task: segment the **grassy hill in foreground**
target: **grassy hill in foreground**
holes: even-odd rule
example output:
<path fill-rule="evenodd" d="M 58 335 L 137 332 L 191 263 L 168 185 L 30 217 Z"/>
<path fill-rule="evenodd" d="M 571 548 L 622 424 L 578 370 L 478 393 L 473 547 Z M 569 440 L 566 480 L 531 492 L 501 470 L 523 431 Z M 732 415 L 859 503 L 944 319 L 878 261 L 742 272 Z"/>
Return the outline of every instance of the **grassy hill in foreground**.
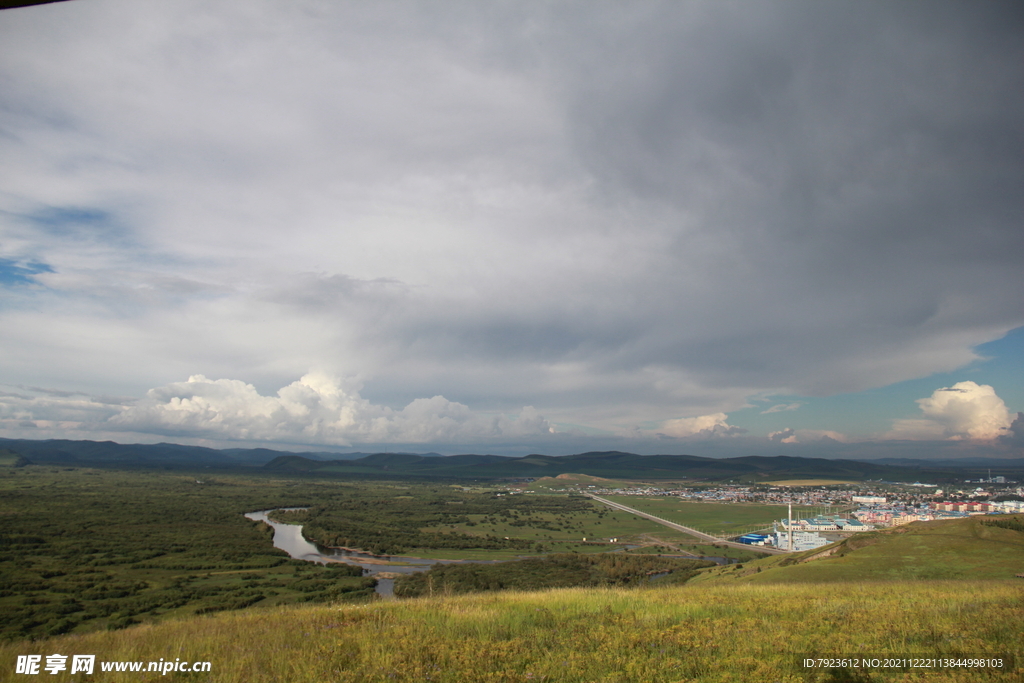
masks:
<path fill-rule="evenodd" d="M 944 579 L 1010 579 L 1024 572 L 1024 515 L 996 516 L 978 516 L 954 520 L 914 523 L 893 529 L 861 534 L 824 548 L 788 555 L 777 555 L 746 563 L 742 566 L 716 568 L 701 574 L 693 580 L 697 582 L 714 581 L 747 582 L 758 584 L 785 582 L 814 582 Z"/>
<path fill-rule="evenodd" d="M 16 655 L 94 653 L 99 661 L 211 661 L 209 674 L 97 673 L 90 680 L 115 681 L 200 680 L 216 683 L 409 682 L 472 682 L 665 683 L 680 681 L 891 681 L 1018 682 L 1022 673 L 1021 608 L 1024 586 L 1008 581 L 679 586 L 655 589 L 560 589 L 546 592 L 486 594 L 429 598 L 355 606 L 313 606 L 244 611 L 128 629 L 0 646 L 0 680 L 12 680 Z M 810 672 L 798 669 L 799 658 L 858 655 L 1014 656 L 1017 668 L 981 674 L 976 670 L 947 670 L 937 675 L 875 670 L 869 678 L 857 671 Z M 46 679 L 66 682 L 72 679 L 64 672 Z"/>

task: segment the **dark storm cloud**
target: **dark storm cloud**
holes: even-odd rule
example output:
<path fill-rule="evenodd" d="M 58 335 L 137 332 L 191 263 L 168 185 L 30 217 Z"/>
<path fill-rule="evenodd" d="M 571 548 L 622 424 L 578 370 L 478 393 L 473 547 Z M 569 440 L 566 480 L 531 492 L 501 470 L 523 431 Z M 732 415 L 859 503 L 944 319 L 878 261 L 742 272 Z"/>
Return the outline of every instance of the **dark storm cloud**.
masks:
<path fill-rule="evenodd" d="M 1008 434 L 1000 437 L 999 442 L 1015 449 L 1024 448 L 1024 413 L 1018 412 L 1008 430 Z"/>
<path fill-rule="evenodd" d="M 563 111 L 570 152 L 597 182 L 587 200 L 604 211 L 625 213 L 642 204 L 650 219 L 612 226 L 555 225 L 536 247 L 558 249 L 577 231 L 603 240 L 609 232 L 664 244 L 663 252 L 639 265 L 608 260 L 601 271 L 563 278 L 524 262 L 524 287 L 478 285 L 479 299 L 415 301 L 406 315 L 377 330 L 406 349 L 445 360 L 469 357 L 495 361 L 583 362 L 592 374 L 634 371 L 655 365 L 677 368 L 709 385 L 754 386 L 814 394 L 856 390 L 957 367 L 972 358 L 968 347 L 1023 322 L 1015 293 L 1024 282 L 1022 212 L 1024 89 L 1019 11 L 990 4 L 976 10 L 956 4 L 817 3 L 668 5 L 549 7 L 541 26 L 504 6 L 492 14 L 477 9 L 458 25 L 464 52 L 496 69 L 526 70 L 542 82 Z"/>
<path fill-rule="evenodd" d="M 554 327 L 547 320 L 511 319 L 508 333 L 485 314 L 461 336 L 464 346 L 506 356 L 512 345 L 518 353 L 571 356 L 586 341 L 602 349 L 609 367 L 635 368 L 658 363 L 686 368 L 710 383 L 782 385 L 810 394 L 854 390 L 957 366 L 969 359 L 968 345 L 1022 322 L 1017 293 L 1022 283 L 1024 192 L 1024 56 L 1019 9 L 1009 5 L 845 3 L 719 4 L 680 7 L 675 4 L 644 6 L 647 10 L 608 14 L 562 15 L 540 51 L 554 66 L 553 87 L 562 88 L 573 150 L 599 182 L 596 201 L 622 205 L 641 200 L 661 207 L 659 219 L 636 230 L 658 233 L 667 245 L 666 262 L 641 272 L 609 266 L 606 281 L 637 307 L 617 310 L 607 323 L 617 327 L 627 318 L 630 335 L 593 333 L 602 305 L 588 300 Z M 452 327 L 444 320 L 445 346 L 463 352 Z"/>
<path fill-rule="evenodd" d="M 737 434 L 726 418 L 755 395 L 827 395 L 886 385 L 964 366 L 976 358 L 972 348 L 1024 323 L 1018 295 L 1024 286 L 1024 19 L 1011 3 L 876 2 L 280 3 L 248 1 L 217 4 L 76 3 L 0 17 L 2 225 L 0 276 L 16 279 L 17 316 L 4 318 L 9 381 L 53 385 L 71 376 L 92 395 L 133 393 L 201 376 L 236 387 L 238 433 L 278 389 L 313 371 L 353 378 L 374 410 L 415 406 L 404 419 L 430 424 L 454 404 L 480 411 L 520 411 L 534 405 L 551 424 L 584 425 L 632 442 L 676 431 L 682 440 L 706 430 Z M 783 434 L 801 440 L 842 434 L 857 416 L 840 416 L 847 423 Z M 135 415 L 133 424 L 161 424 L 168 406 L 155 404 Z M 568 435 L 539 429 L 538 443 L 563 444 Z M 478 435 L 484 423 L 463 415 Z"/>

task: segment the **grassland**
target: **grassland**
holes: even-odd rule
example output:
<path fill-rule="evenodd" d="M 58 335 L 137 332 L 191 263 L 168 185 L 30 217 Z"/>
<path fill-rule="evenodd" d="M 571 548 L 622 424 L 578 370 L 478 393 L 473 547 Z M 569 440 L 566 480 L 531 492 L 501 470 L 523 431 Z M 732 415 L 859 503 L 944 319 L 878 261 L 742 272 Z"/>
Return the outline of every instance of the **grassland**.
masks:
<path fill-rule="evenodd" d="M 1016 574 L 1024 572 L 1024 532 L 993 525 L 985 517 L 970 517 L 956 520 L 919 522 L 885 531 L 865 532 L 828 547 L 791 555 L 773 556 L 731 567 L 711 570 L 694 578 L 696 582 L 726 580 L 730 582 L 765 584 L 781 582 L 815 584 L 840 582 L 883 581 L 1012 579 Z M 1004 522 L 1024 523 L 1024 515 L 992 518 Z"/>
<path fill-rule="evenodd" d="M 670 558 L 656 555 L 633 555 L 618 552 L 597 554 L 568 553 L 493 564 L 451 564 L 434 566 L 427 572 L 399 576 L 394 586 L 394 595 L 401 597 L 411 597 L 509 590 L 529 591 L 553 588 L 612 586 L 639 586 L 649 584 L 652 579 L 683 583 L 701 569 L 714 566 L 713 562 L 703 560 Z"/>
<path fill-rule="evenodd" d="M 885 532 L 864 533 L 827 548 L 706 569 L 681 586 L 642 582 L 638 588 L 564 588 L 385 601 L 346 601 L 366 591 L 363 578 L 287 559 L 271 548 L 266 527 L 251 523 L 240 514 L 255 509 L 304 504 L 325 511 L 309 518 L 330 523 L 329 510 L 365 508 L 366 520 L 378 515 L 386 527 L 414 513 L 416 539 L 434 534 L 466 543 L 495 536 L 506 528 L 530 548 L 559 541 L 542 537 L 565 533 L 568 538 L 590 530 L 622 535 L 640 521 L 596 506 L 587 500 L 532 495 L 500 496 L 494 490 L 430 485 L 28 467 L 0 472 L 0 611 L 9 641 L 0 644 L 0 681 L 29 680 L 13 672 L 18 655 L 95 654 L 99 661 L 211 661 L 212 671 L 203 675 L 99 672 L 88 681 L 200 680 L 213 682 L 379 681 L 665 683 L 681 681 L 1017 681 L 1024 679 L 1024 581 L 1011 577 L 1024 570 L 1024 516 L 916 523 Z M 876 656 L 1015 656 L 1015 669 L 982 673 L 961 669 L 941 672 L 800 670 L 800 657 Z M 633 531 L 666 549 L 685 537 L 647 523 Z M 623 556 L 622 563 L 663 570 L 661 558 Z M 70 681 L 68 673 L 45 674 L 47 680 Z M 576 556 L 583 568 L 599 558 Z M 707 509 L 749 507 L 696 504 Z M 432 550 L 447 551 L 439 537 Z"/>
<path fill-rule="evenodd" d="M 528 593 L 502 593 L 430 598 L 355 606 L 308 606 L 228 613 L 127 629 L 0 646 L 0 680 L 18 680 L 12 673 L 17 654 L 96 654 L 99 661 L 175 659 L 212 662 L 211 672 L 200 677 L 184 674 L 107 673 L 92 678 L 105 681 L 201 680 L 213 683 L 320 683 L 449 682 L 669 683 L 673 682 L 920 681 L 1017 683 L 1022 673 L 1021 609 L 1024 587 L 1008 581 L 875 583 L 822 585 L 710 585 L 644 589 L 565 589 Z M 1002 672 L 950 670 L 938 674 L 875 670 L 868 676 L 848 669 L 808 673 L 796 664 L 801 657 L 838 657 L 854 655 L 1014 655 L 1018 666 Z M 72 680 L 65 672 L 45 678 L 56 681 Z"/>
<path fill-rule="evenodd" d="M 593 485 L 608 489 L 633 487 L 642 483 L 631 480 L 611 479 L 583 474 L 573 473 L 565 473 L 553 477 L 549 476 L 541 477 L 523 486 L 523 490 L 538 492 L 565 491 L 572 489 L 577 489 L 582 486 Z M 666 486 L 668 482 L 659 482 L 659 486 Z"/>
<path fill-rule="evenodd" d="M 0 467 L 17 467 L 22 466 L 27 463 L 26 459 L 18 454 L 6 449 L 0 448 Z"/>
<path fill-rule="evenodd" d="M 447 559 L 507 559 L 554 552 L 603 552 L 619 547 L 605 542 L 609 536 L 645 544 L 660 544 L 669 534 L 659 534 L 659 525 L 621 513 L 613 513 L 580 496 L 502 495 L 494 487 L 394 482 L 348 482 L 255 474 L 79 468 L 30 465 L 0 469 L 0 638 L 18 639 L 110 628 L 199 613 L 309 601 L 373 599 L 373 582 L 335 564 L 328 568 L 292 560 L 272 546 L 270 528 L 242 517 L 248 511 L 291 506 L 310 506 L 307 512 L 280 516 L 305 525 L 306 537 L 324 544 Z"/>
<path fill-rule="evenodd" d="M 757 504 L 690 502 L 673 497 L 661 497 L 605 495 L 607 499 L 691 528 L 716 536 L 738 535 L 756 528 L 770 528 L 773 521 L 785 518 L 788 513 L 787 506 Z M 819 512 L 818 508 L 793 506 L 793 517 L 813 515 Z"/>
<path fill-rule="evenodd" d="M 523 510 L 501 515 L 469 514 L 466 520 L 430 530 L 483 536 L 512 537 L 531 541 L 534 552 L 605 552 L 619 546 L 652 543 L 647 536 L 670 537 L 675 540 L 692 539 L 681 534 L 674 534 L 655 522 L 636 517 L 628 513 L 610 510 L 587 499 L 579 499 L 579 505 L 572 509 L 550 512 L 537 509 L 531 501 L 537 496 L 513 496 L 513 500 L 523 501 Z M 426 550 L 422 556 L 443 557 L 443 553 Z M 614 545 L 608 543 L 611 538 L 617 539 Z"/>
<path fill-rule="evenodd" d="M 629 554 L 678 554 L 690 556 L 715 557 L 744 561 L 757 559 L 766 556 L 762 552 L 729 546 L 706 543 L 693 542 L 691 537 L 680 533 L 675 539 L 668 533 L 663 534 L 659 532 L 657 535 L 651 534 L 647 535 L 654 545 L 632 548 L 624 551 Z"/>
<path fill-rule="evenodd" d="M 103 628 L 120 628 L 142 621 L 252 606 L 346 598 L 366 600 L 373 596 L 373 580 L 360 577 L 361 569 L 341 566 L 323 567 L 289 559 L 285 553 L 272 547 L 270 528 L 243 518 L 244 511 L 318 499 L 317 486 L 295 482 L 173 473 L 25 466 L 0 472 L 0 614 L 0 638 L 25 638 Z"/>

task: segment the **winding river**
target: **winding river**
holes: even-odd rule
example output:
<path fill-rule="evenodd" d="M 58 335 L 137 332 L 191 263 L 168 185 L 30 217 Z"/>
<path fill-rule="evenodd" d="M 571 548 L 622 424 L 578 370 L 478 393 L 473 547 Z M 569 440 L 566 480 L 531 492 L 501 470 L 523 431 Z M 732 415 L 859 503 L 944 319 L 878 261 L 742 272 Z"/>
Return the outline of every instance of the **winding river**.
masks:
<path fill-rule="evenodd" d="M 466 563 L 489 564 L 498 563 L 502 560 L 443 560 L 398 556 L 380 556 L 354 551 L 319 546 L 305 539 L 302 533 L 302 525 L 279 523 L 267 518 L 272 509 L 247 513 L 243 515 L 248 519 L 266 523 L 274 529 L 273 546 L 283 550 L 296 559 L 325 564 L 332 562 L 341 562 L 362 567 L 364 575 L 377 578 L 376 593 L 392 598 L 395 574 L 406 574 L 425 571 L 435 564 L 453 564 Z M 715 557 L 701 557 L 722 564 L 727 564 L 739 561 Z M 307 508 L 275 508 L 286 511 L 302 510 Z"/>
<path fill-rule="evenodd" d="M 341 562 L 362 567 L 366 576 L 374 576 L 377 580 L 376 592 L 383 596 L 393 596 L 394 574 L 406 574 L 425 571 L 435 564 L 474 563 L 486 564 L 499 562 L 483 560 L 440 560 L 398 556 L 380 556 L 354 551 L 319 546 L 305 539 L 302 533 L 302 525 L 279 523 L 269 519 L 267 515 L 275 510 L 264 510 L 244 514 L 247 519 L 266 523 L 274 529 L 273 545 L 289 554 L 292 558 L 324 564 L 331 562 Z M 301 510 L 307 508 L 277 508 L 286 511 Z"/>

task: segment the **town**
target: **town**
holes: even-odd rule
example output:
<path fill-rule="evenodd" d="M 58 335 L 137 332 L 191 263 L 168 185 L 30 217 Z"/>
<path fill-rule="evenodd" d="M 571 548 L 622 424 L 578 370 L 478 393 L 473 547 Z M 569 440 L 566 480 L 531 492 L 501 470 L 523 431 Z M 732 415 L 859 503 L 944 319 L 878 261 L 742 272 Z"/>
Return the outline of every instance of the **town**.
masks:
<path fill-rule="evenodd" d="M 852 534 L 921 521 L 952 519 L 979 515 L 1024 513 L 1024 487 L 1003 477 L 991 477 L 963 483 L 986 485 L 946 490 L 930 484 L 893 482 L 839 483 L 815 485 L 784 484 L 742 485 L 659 485 L 650 483 L 623 485 L 619 482 L 590 484 L 573 483 L 552 491 L 593 495 L 635 496 L 641 498 L 676 498 L 682 501 L 716 504 L 768 504 L 787 505 L 790 512 L 767 524 L 764 530 L 729 537 L 734 541 L 750 545 L 801 551 L 820 547 Z M 792 506 L 817 509 L 816 514 L 791 517 Z"/>

